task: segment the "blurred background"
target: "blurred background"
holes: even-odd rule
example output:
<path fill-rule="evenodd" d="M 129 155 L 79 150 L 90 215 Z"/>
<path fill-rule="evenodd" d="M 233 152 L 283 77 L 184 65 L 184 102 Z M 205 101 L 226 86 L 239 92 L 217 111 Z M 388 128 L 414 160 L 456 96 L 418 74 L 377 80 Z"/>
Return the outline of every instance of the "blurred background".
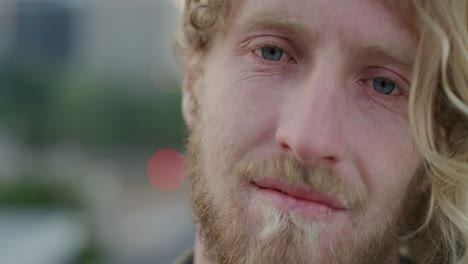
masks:
<path fill-rule="evenodd" d="M 184 188 L 172 193 L 160 192 L 150 184 L 146 174 L 147 163 L 153 153 L 169 147 L 184 153 L 183 143 L 186 132 L 181 116 L 179 87 L 182 74 L 173 61 L 171 46 L 172 36 L 177 27 L 178 17 L 174 0 L 0 0 L 0 264 L 23 264 L 146 263 L 167 263 L 193 244 L 193 230 L 191 216 Z"/>

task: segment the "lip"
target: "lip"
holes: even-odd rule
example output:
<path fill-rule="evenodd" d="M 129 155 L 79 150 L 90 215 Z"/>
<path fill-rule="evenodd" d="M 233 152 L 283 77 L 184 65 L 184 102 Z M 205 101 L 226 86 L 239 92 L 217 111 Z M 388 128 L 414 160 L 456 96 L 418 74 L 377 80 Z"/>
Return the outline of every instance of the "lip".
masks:
<path fill-rule="evenodd" d="M 301 187 L 294 187 L 287 184 L 280 180 L 274 179 L 266 179 L 252 182 L 258 189 L 258 190 L 272 197 L 276 202 L 280 202 L 280 206 L 285 206 L 289 209 L 300 209 L 303 211 L 313 211 L 318 208 L 323 210 L 332 211 L 341 211 L 346 210 L 345 206 L 336 198 L 330 195 L 314 191 L 309 188 Z"/>

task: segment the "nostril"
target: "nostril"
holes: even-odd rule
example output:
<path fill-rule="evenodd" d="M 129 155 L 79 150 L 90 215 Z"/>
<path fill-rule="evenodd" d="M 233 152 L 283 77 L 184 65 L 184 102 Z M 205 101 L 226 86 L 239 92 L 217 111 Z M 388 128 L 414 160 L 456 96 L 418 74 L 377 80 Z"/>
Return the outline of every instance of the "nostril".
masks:
<path fill-rule="evenodd" d="M 290 147 L 285 143 L 280 143 L 280 145 L 281 149 L 286 150 L 290 150 Z"/>
<path fill-rule="evenodd" d="M 336 163 L 337 161 L 336 157 L 332 156 L 326 156 L 328 157 L 324 157 L 323 160 L 323 161 L 331 163 Z"/>

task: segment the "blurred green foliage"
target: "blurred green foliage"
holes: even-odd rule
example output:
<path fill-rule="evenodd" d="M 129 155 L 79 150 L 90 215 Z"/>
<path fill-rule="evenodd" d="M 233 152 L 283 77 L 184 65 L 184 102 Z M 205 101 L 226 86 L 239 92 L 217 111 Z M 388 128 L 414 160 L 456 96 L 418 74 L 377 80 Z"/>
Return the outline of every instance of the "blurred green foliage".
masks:
<path fill-rule="evenodd" d="M 179 89 L 176 81 L 165 81 L 164 83 L 134 82 L 105 78 L 101 80 L 80 75 L 52 70 L 46 68 L 42 69 L 14 66 L 9 66 L 0 71 L 0 124 L 22 141 L 35 146 L 40 145 L 52 144 L 58 141 L 74 141 L 80 144 L 95 147 L 108 147 L 114 145 L 129 145 L 139 147 L 145 147 L 165 144 L 181 146 L 184 133 L 184 127 L 181 115 Z"/>
<path fill-rule="evenodd" d="M 4 183 L 0 184 L 0 207 L 31 208 L 47 208 L 79 210 L 84 209 L 84 203 L 74 188 L 68 184 L 52 181 L 26 180 L 26 177 L 24 180 L 16 181 L 6 184 Z M 33 175 L 35 178 L 41 175 Z"/>

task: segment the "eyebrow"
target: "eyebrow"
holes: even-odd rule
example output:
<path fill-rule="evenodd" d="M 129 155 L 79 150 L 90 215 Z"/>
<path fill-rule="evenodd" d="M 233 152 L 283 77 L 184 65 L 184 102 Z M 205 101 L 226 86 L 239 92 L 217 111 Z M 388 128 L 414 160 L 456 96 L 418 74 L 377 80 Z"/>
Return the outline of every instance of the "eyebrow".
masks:
<path fill-rule="evenodd" d="M 414 63 L 415 57 L 404 51 L 384 44 L 378 43 L 372 43 L 367 45 L 361 49 L 360 53 L 369 56 L 373 56 L 382 57 L 394 62 L 402 66 L 408 70 L 412 69 Z"/>
<path fill-rule="evenodd" d="M 302 24 L 298 22 L 292 18 L 282 17 L 278 18 L 266 12 L 257 12 L 250 15 L 243 21 L 239 23 L 238 30 L 243 33 L 249 31 L 253 29 L 273 29 L 286 32 L 303 39 L 309 39 L 309 36 L 312 32 L 312 35 L 317 35 L 309 29 L 308 29 Z"/>

